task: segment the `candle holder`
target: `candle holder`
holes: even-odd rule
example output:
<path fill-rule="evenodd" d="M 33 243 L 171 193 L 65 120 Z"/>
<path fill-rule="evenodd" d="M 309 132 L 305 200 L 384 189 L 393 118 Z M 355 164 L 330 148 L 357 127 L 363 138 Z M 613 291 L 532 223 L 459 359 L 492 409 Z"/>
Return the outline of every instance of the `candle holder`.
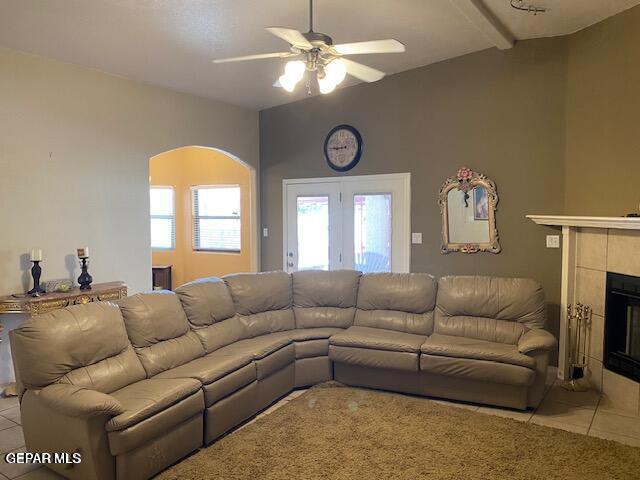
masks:
<path fill-rule="evenodd" d="M 41 293 L 44 293 L 44 289 L 40 286 L 40 281 L 42 270 L 39 264 L 41 262 L 38 260 L 32 260 L 33 265 L 31 269 L 31 273 L 33 280 L 34 287 L 26 293 L 35 297 L 39 297 Z"/>
<path fill-rule="evenodd" d="M 86 258 L 81 258 L 81 268 L 82 272 L 78 278 L 78 282 L 80 285 L 80 290 L 87 290 L 91 289 L 91 284 L 93 280 L 92 276 L 88 272 L 88 257 L 84 257 Z"/>

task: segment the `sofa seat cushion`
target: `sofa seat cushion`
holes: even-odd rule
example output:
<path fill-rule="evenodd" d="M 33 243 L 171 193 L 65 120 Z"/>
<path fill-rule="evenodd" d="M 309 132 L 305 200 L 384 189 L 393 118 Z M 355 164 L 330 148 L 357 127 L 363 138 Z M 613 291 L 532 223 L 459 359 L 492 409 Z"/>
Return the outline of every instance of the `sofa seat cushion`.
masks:
<path fill-rule="evenodd" d="M 255 360 L 261 359 L 282 348 L 290 344 L 292 341 L 289 335 L 289 331 L 284 332 L 278 332 L 259 336 L 252 338 L 241 340 L 221 349 L 231 352 L 236 352 L 249 355 Z"/>
<path fill-rule="evenodd" d="M 162 437 L 172 430 L 178 429 L 184 423 L 195 417 L 201 417 L 205 408 L 202 391 L 198 391 L 190 395 L 174 404 L 143 420 L 124 429 L 108 432 L 109 449 L 112 455 L 119 455 L 136 449 L 143 445 L 149 444 Z"/>
<path fill-rule="evenodd" d="M 420 359 L 420 370 L 426 372 L 439 375 L 448 376 L 477 381 L 509 385 L 521 387 L 529 387 L 535 380 L 535 370 L 517 365 L 470 358 L 451 357 L 426 354 L 421 354 Z"/>
<path fill-rule="evenodd" d="M 464 337 L 434 334 L 425 341 L 421 348 L 422 353 L 432 355 L 460 358 L 482 360 L 509 364 L 534 369 L 536 365 L 535 359 L 520 353 L 516 345 L 492 342 Z"/>
<path fill-rule="evenodd" d="M 234 393 L 252 383 L 255 383 L 257 379 L 257 371 L 255 363 L 251 362 L 243 367 L 231 372 L 214 382 L 203 385 L 203 389 L 205 397 L 205 405 L 208 407 Z"/>
<path fill-rule="evenodd" d="M 295 348 L 295 355 L 296 359 L 319 357 L 328 355 L 329 345 L 329 338 L 324 339 L 317 339 L 294 342 Z"/>
<path fill-rule="evenodd" d="M 305 328 L 297 329 L 286 332 L 287 336 L 294 342 L 299 342 L 311 340 L 323 339 L 327 339 L 337 334 L 346 331 L 342 328 L 322 327 L 320 328 Z"/>
<path fill-rule="evenodd" d="M 344 328 L 323 327 L 318 328 L 303 328 L 291 330 L 274 334 L 274 338 L 288 338 L 295 344 L 295 358 L 297 359 L 328 355 L 328 350 L 329 338 L 336 334 L 344 331 Z"/>
<path fill-rule="evenodd" d="M 206 385 L 216 381 L 227 375 L 236 371 L 252 363 L 254 357 L 251 351 L 246 349 L 234 348 L 235 343 L 217 350 L 203 357 L 193 360 L 186 364 L 161 373 L 152 378 L 192 378 L 198 380 L 201 384 Z"/>
<path fill-rule="evenodd" d="M 375 368 L 410 371 L 419 371 L 419 354 L 415 352 L 400 351 L 380 350 L 375 349 L 341 346 L 329 344 L 329 358 L 334 362 L 361 366 Z"/>
<path fill-rule="evenodd" d="M 255 360 L 256 369 L 256 373 L 258 381 L 262 380 L 273 374 L 294 363 L 295 359 L 295 348 L 293 344 L 289 343 L 265 356 Z"/>
<path fill-rule="evenodd" d="M 106 431 L 116 431 L 124 429 L 140 422 L 166 409 L 199 391 L 201 386 L 200 382 L 192 378 L 160 379 L 153 378 L 142 380 L 115 391 L 110 394 L 119 401 L 125 409 L 123 413 L 112 418 L 105 425 Z"/>
<path fill-rule="evenodd" d="M 418 353 L 422 344 L 426 341 L 427 337 L 425 336 L 384 329 L 357 326 L 353 326 L 348 329 L 335 335 L 330 338 L 330 344 L 343 347 L 350 347 L 397 352 L 409 352 Z"/>

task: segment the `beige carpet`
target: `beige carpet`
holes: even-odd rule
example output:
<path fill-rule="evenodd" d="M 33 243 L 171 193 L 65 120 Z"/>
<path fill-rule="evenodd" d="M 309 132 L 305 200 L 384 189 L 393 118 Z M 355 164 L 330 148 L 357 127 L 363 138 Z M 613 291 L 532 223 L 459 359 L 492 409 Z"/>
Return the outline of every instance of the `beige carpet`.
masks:
<path fill-rule="evenodd" d="M 317 386 L 270 414 L 198 452 L 161 474 L 160 479 L 277 479 L 414 480 L 418 479 L 443 480 L 543 479 L 548 480 L 638 480 L 640 476 L 640 449 L 605 440 L 438 404 L 427 399 L 363 389 L 343 387 L 333 382 Z"/>

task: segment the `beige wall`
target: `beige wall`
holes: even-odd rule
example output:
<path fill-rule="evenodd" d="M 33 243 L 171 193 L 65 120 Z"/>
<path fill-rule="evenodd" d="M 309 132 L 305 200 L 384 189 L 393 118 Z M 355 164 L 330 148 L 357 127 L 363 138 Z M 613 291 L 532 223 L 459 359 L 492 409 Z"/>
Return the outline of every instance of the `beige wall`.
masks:
<path fill-rule="evenodd" d="M 186 147 L 159 154 L 149 160 L 150 185 L 173 186 L 175 193 L 175 250 L 152 250 L 152 260 L 154 265 L 172 265 L 173 288 L 189 281 L 208 276 L 220 276 L 230 273 L 250 271 L 255 220 L 251 215 L 250 201 L 251 197 L 251 173 L 248 167 L 243 165 L 224 153 L 209 148 L 193 147 Z M 240 185 L 241 197 L 241 253 L 193 251 L 193 233 L 191 187 L 197 185 L 228 185 L 235 184 Z"/>
<path fill-rule="evenodd" d="M 150 156 L 178 147 L 193 145 L 217 147 L 229 152 L 251 165 L 258 167 L 258 116 L 254 112 L 193 96 L 177 93 L 87 69 L 0 48 L 0 208 L 0 224 L 3 232 L 0 242 L 0 293 L 20 291 L 26 287 L 26 262 L 21 258 L 32 246 L 44 249 L 43 279 L 78 276 L 79 272 L 72 255 L 77 247 L 87 245 L 91 247 L 91 271 L 95 281 L 125 280 L 133 292 L 149 289 L 151 285 L 148 216 L 148 169 Z"/>
<path fill-rule="evenodd" d="M 558 232 L 535 225 L 524 216 L 531 213 L 554 214 L 563 210 L 564 96 L 566 65 L 565 42 L 562 38 L 523 42 L 510 51 L 488 50 L 391 76 L 379 82 L 340 90 L 329 96 L 317 97 L 262 111 L 260 115 L 262 225 L 269 228 L 269 237 L 262 240 L 262 269 L 280 269 L 282 264 L 282 179 L 287 178 L 334 176 L 323 160 L 322 147 L 327 132 L 336 124 L 347 123 L 359 128 L 364 140 L 364 156 L 350 175 L 412 172 L 412 232 L 423 232 L 423 244 L 412 246 L 411 270 L 418 272 L 429 272 L 438 276 L 449 274 L 478 274 L 533 277 L 543 283 L 551 304 L 552 322 L 556 323 L 560 288 L 560 250 L 545 249 L 545 234 Z M 497 255 L 486 253 L 441 255 L 441 219 L 437 202 L 440 185 L 463 164 L 485 174 L 496 182 L 500 200 L 496 219 L 503 252 Z"/>
<path fill-rule="evenodd" d="M 616 216 L 639 211 L 640 191 L 636 184 L 640 174 L 640 8 L 636 7 L 569 37 L 568 46 L 567 119 L 566 172 L 565 176 L 566 214 Z"/>
<path fill-rule="evenodd" d="M 74 253 L 78 246 L 90 245 L 92 257 L 90 270 L 95 281 L 124 280 L 133 292 L 147 290 L 151 287 L 151 258 L 149 226 L 148 164 L 151 156 L 178 147 L 193 145 L 217 147 L 229 152 L 253 166 L 258 167 L 258 114 L 248 110 L 193 96 L 174 92 L 92 70 L 6 49 L 0 47 L 0 294 L 24 291 L 29 283 L 27 252 L 34 246 L 44 250 L 43 279 L 78 277 L 79 271 Z M 0 349 L 0 384 L 12 375 L 5 331 Z M 10 327 L 20 322 L 23 316 L 3 316 L 2 323 Z"/>

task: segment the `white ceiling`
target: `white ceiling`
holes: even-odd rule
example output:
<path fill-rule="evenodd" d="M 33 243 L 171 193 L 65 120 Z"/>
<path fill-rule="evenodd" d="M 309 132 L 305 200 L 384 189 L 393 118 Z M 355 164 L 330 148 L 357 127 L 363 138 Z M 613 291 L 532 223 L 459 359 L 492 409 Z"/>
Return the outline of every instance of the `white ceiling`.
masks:
<path fill-rule="evenodd" d="M 287 26 L 306 31 L 308 20 L 308 0 L 0 0 L 0 45 L 90 67 L 157 85 L 256 109 L 260 109 L 304 98 L 306 92 L 299 86 L 294 95 L 271 86 L 281 72 L 283 61 L 279 59 L 215 65 L 210 62 L 214 58 L 286 50 L 286 44 L 265 31 L 265 26 Z M 394 37 L 407 45 L 407 53 L 363 56 L 353 58 L 391 74 L 491 47 L 488 37 L 469 22 L 449 0 L 315 0 L 315 29 L 331 35 L 336 43 L 341 43 Z M 509 7 L 509 0 L 483 0 L 498 20 L 518 39 L 568 34 L 581 29 L 637 4 L 640 0 L 532 0 L 537 4 L 551 8 L 548 13 L 535 16 L 517 12 Z M 357 83 L 353 78 L 342 85 Z"/>

